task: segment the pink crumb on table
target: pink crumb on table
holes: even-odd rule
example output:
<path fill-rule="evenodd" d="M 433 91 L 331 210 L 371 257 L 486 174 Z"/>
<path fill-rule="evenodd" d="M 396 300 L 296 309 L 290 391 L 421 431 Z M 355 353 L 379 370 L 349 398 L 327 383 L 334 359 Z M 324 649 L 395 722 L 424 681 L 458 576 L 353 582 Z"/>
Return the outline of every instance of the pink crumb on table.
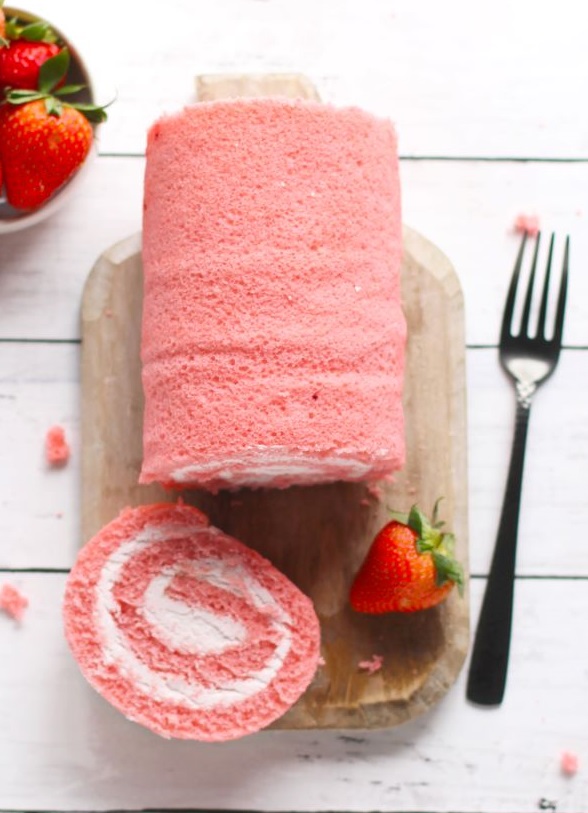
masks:
<path fill-rule="evenodd" d="M 65 436 L 65 430 L 60 425 L 55 425 L 47 431 L 45 442 L 45 451 L 47 462 L 52 466 L 62 466 L 66 464 L 70 456 L 70 448 Z"/>
<path fill-rule="evenodd" d="M 28 599 L 24 596 L 13 586 L 5 583 L 0 589 L 0 609 L 18 621 L 22 620 L 25 611 L 28 606 Z"/>
<path fill-rule="evenodd" d="M 515 231 L 522 234 L 525 233 L 530 236 L 536 236 L 540 229 L 540 222 L 538 216 L 534 215 L 519 214 L 515 220 L 514 227 Z"/>
<path fill-rule="evenodd" d="M 317 664 L 319 666 L 325 666 L 326 664 L 326 662 L 323 656 L 319 656 Z"/>
<path fill-rule="evenodd" d="M 367 484 L 367 491 L 370 496 L 374 499 L 379 501 L 382 499 L 383 493 L 382 488 L 378 485 L 374 483 Z"/>
<path fill-rule="evenodd" d="M 568 776 L 572 776 L 576 774 L 578 770 L 579 764 L 578 755 L 567 751 L 562 753 L 561 758 L 560 765 L 562 773 Z"/>
<path fill-rule="evenodd" d="M 382 668 L 383 660 L 383 656 L 374 654 L 370 660 L 360 661 L 358 664 L 358 668 L 367 671 L 370 675 L 378 671 Z"/>

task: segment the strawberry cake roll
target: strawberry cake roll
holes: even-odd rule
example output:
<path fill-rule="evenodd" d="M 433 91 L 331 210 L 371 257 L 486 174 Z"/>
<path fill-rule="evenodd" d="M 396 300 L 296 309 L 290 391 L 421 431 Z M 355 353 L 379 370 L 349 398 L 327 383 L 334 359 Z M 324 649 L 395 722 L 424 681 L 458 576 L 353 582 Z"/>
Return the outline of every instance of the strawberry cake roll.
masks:
<path fill-rule="evenodd" d="M 143 247 L 144 291 L 142 350 L 144 395 L 144 455 L 140 481 L 206 488 L 275 487 L 343 480 L 373 480 L 402 468 L 405 454 L 402 397 L 406 324 L 400 303 L 401 217 L 396 135 L 391 123 L 355 108 L 338 108 L 318 102 L 265 98 L 201 103 L 160 119 L 149 130 L 144 193 Z"/>
<path fill-rule="evenodd" d="M 67 581 L 64 604 L 65 633 L 72 652 L 88 682 L 125 716 L 164 737 L 216 741 L 235 739 L 263 728 L 282 715 L 299 698 L 313 678 L 319 659 L 320 634 L 318 620 L 310 600 L 262 556 L 209 524 L 205 514 L 185 505 L 155 504 L 125 510 L 84 546 Z"/>

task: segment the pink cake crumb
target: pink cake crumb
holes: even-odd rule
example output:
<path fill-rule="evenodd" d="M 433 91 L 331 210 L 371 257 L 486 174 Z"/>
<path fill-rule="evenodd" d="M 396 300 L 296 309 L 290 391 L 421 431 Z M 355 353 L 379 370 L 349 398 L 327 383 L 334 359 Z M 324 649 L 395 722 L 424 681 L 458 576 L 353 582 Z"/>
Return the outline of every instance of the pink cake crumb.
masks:
<path fill-rule="evenodd" d="M 378 671 L 382 668 L 383 660 L 383 656 L 374 654 L 370 660 L 360 661 L 358 664 L 358 668 L 367 671 L 370 675 Z"/>
<path fill-rule="evenodd" d="M 362 506 L 369 506 L 370 504 L 370 500 L 366 498 L 362 498 L 359 504 Z"/>
<path fill-rule="evenodd" d="M 567 751 L 562 753 L 560 762 L 561 772 L 567 776 L 572 776 L 576 774 L 578 770 L 579 764 L 578 755 Z"/>
<path fill-rule="evenodd" d="M 65 436 L 65 430 L 60 425 L 55 425 L 47 431 L 45 442 L 45 450 L 47 462 L 52 466 L 62 466 L 66 464 L 69 459 L 70 453 L 70 448 Z"/>
<path fill-rule="evenodd" d="M 0 609 L 2 610 L 17 621 L 21 621 L 25 611 L 28 606 L 28 599 L 21 594 L 14 586 L 5 583 L 0 590 Z"/>
<path fill-rule="evenodd" d="M 530 236 L 536 236 L 538 233 L 540 228 L 540 224 L 538 216 L 534 215 L 519 214 L 515 220 L 514 227 L 515 231 L 522 234 L 524 233 Z"/>
<path fill-rule="evenodd" d="M 367 484 L 367 491 L 373 499 L 380 501 L 382 499 L 383 493 L 382 488 L 378 485 L 373 483 Z"/>
<path fill-rule="evenodd" d="M 326 662 L 323 656 L 319 656 L 317 664 L 322 667 L 326 665 Z"/>

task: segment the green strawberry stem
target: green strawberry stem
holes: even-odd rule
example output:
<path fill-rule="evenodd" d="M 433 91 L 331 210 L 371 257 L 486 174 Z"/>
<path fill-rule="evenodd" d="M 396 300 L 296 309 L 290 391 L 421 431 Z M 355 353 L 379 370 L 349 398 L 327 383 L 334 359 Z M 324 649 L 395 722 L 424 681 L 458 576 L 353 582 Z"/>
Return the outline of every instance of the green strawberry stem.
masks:
<path fill-rule="evenodd" d="M 6 36 L 8 40 L 15 40 L 19 39 L 34 42 L 42 42 L 53 43 L 58 42 L 58 37 L 47 22 L 40 20 L 29 23 L 22 24 L 16 16 L 6 21 L 5 26 Z"/>
<path fill-rule="evenodd" d="M 40 67 L 38 86 L 37 90 L 17 89 L 7 89 L 5 100 L 8 104 L 19 105 L 25 104 L 35 101 L 44 100 L 48 115 L 60 116 L 64 106 L 71 107 L 82 113 L 91 122 L 98 123 L 107 120 L 106 108 L 108 105 L 100 106 L 91 104 L 65 101 L 62 97 L 84 90 L 85 85 L 65 85 L 57 89 L 57 85 L 66 77 L 70 64 L 70 55 L 67 48 L 63 48 L 54 56 L 46 60 Z"/>
<path fill-rule="evenodd" d="M 454 582 L 458 588 L 460 595 L 463 595 L 464 585 L 464 574 L 462 566 L 455 557 L 455 538 L 454 534 L 441 531 L 440 527 L 443 523 L 437 522 L 438 507 L 439 499 L 433 511 L 433 523 L 431 523 L 415 504 L 411 507 L 406 524 L 417 534 L 416 546 L 419 553 L 430 553 L 435 564 L 437 585 L 441 586 L 448 581 Z"/>

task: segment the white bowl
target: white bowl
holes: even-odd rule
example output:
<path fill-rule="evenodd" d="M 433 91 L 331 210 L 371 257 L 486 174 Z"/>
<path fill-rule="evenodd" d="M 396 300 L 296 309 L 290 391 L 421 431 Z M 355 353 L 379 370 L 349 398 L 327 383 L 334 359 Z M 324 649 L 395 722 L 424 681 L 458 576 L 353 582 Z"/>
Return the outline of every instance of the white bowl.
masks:
<path fill-rule="evenodd" d="M 12 232 L 24 229 L 34 225 L 44 220 L 60 208 L 78 188 L 84 179 L 85 171 L 96 153 L 95 141 L 82 167 L 44 204 L 35 210 L 19 210 L 9 205 L 2 192 L 0 195 L 0 234 Z M 68 73 L 68 83 L 85 85 L 85 89 L 67 99 L 74 101 L 89 103 L 95 103 L 94 91 L 88 70 L 76 49 L 60 29 L 47 20 L 50 26 L 70 52 L 71 61 Z M 16 17 L 25 23 L 45 19 L 26 11 L 12 7 L 5 7 L 4 12 L 7 19 Z M 91 124 L 95 134 L 97 125 Z"/>

